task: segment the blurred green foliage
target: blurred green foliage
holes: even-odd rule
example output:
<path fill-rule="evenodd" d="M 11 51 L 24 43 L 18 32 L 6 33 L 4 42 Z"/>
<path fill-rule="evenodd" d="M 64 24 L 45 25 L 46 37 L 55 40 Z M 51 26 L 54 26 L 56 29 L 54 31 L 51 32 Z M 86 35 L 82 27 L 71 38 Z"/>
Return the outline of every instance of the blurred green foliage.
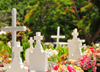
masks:
<path fill-rule="evenodd" d="M 81 19 L 78 23 L 79 27 L 82 27 L 80 28 L 84 27 L 86 30 L 86 32 L 92 35 L 94 35 L 100 28 L 100 23 L 99 25 L 100 17 L 100 1 L 98 0 L 93 1 L 95 0 L 87 0 L 89 1 L 83 4 L 85 5 L 81 5 L 80 11 L 81 17 Z M 99 38 L 98 37 L 98 39 L 99 39 Z"/>
<path fill-rule="evenodd" d="M 35 0 L 35 4 L 33 4 L 32 8 L 29 13 L 27 13 L 25 17 L 24 24 L 30 28 L 32 32 L 31 36 L 34 36 L 35 34 L 35 32 L 40 31 L 45 38 L 44 41 L 55 41 L 49 36 L 54 35 L 57 33 L 57 27 L 60 26 L 61 28 L 61 32 L 60 30 L 61 35 L 65 35 L 66 37 L 67 38 L 60 40 L 62 41 L 66 41 L 66 39 L 68 39 L 72 37 L 71 34 L 72 31 L 76 26 L 77 28 L 76 23 L 78 22 L 77 18 L 75 14 L 75 11 L 73 5 L 73 1 L 69 0 L 51 0 L 53 1 L 47 0 L 48 1 L 43 0 L 42 1 L 38 1 L 36 2 Z"/>
<path fill-rule="evenodd" d="M 5 45 L 1 40 L 0 42 L 0 53 L 1 57 L 3 54 L 6 58 L 6 55 L 8 55 L 11 59 L 12 55 L 12 50 L 8 45 L 8 44 Z M 7 54 L 5 54 L 6 53 L 7 51 Z"/>

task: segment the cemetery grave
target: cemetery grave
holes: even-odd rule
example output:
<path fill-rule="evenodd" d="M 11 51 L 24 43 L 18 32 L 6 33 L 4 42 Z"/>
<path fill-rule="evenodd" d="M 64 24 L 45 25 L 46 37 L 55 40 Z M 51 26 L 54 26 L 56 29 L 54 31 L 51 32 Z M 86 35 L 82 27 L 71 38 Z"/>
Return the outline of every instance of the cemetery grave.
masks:
<path fill-rule="evenodd" d="M 45 50 L 41 43 L 41 41 L 43 38 L 43 36 L 41 36 L 41 32 L 36 32 L 36 36 L 30 37 L 29 41 L 28 42 L 30 47 L 25 50 L 25 59 L 24 64 L 20 55 L 20 52 L 23 51 L 23 45 L 22 47 L 20 41 L 16 41 L 16 31 L 25 31 L 26 29 L 26 27 L 25 26 L 21 27 L 16 26 L 16 16 L 17 12 L 15 8 L 13 8 L 12 11 L 12 27 L 2 27 L 2 30 L 5 31 L 12 31 L 12 59 L 11 63 L 7 66 L 5 68 L 5 63 L 3 67 L 0 67 L 0 68 L 2 71 L 3 72 L 93 72 L 99 72 L 99 63 L 98 63 L 100 60 L 100 49 L 98 44 L 98 46 L 94 45 L 93 47 L 84 45 L 81 43 L 85 41 L 77 37 L 80 34 L 77 31 L 77 29 L 74 29 L 72 33 L 73 37 L 73 39 L 72 40 L 68 40 L 68 43 L 66 42 L 68 45 L 69 46 L 59 46 L 59 38 L 65 38 L 65 36 L 59 36 L 60 34 L 60 27 L 57 28 L 57 36 L 53 35 L 52 34 L 51 38 L 57 38 L 57 40 L 56 44 L 58 44 L 56 48 L 46 48 Z M 33 48 L 33 43 L 36 42 L 36 44 Z M 97 66 L 96 64 L 97 61 Z M 2 58 L 4 57 L 0 57 Z M 2 63 L 2 59 L 1 60 Z"/>
<path fill-rule="evenodd" d="M 56 46 L 58 47 L 60 37 L 61 38 L 65 38 L 65 36 L 60 36 L 60 27 L 58 25 L 57 32 L 57 37 L 56 35 L 52 35 L 51 38 L 57 38 Z"/>

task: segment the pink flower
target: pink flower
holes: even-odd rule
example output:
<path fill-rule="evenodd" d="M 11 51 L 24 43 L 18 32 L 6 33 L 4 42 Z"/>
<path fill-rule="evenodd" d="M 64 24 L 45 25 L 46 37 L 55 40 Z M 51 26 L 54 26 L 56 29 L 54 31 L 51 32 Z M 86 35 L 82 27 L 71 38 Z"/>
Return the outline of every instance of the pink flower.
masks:
<path fill-rule="evenodd" d="M 89 66 L 86 67 L 89 68 Z"/>
<path fill-rule="evenodd" d="M 63 69 L 60 71 L 63 72 L 65 70 Z"/>
<path fill-rule="evenodd" d="M 97 51 L 95 51 L 95 53 L 100 53 Z"/>
<path fill-rule="evenodd" d="M 95 52 L 95 50 L 93 49 L 91 49 L 91 52 Z"/>
<path fill-rule="evenodd" d="M 97 67 L 95 66 L 94 65 L 93 70 L 95 72 L 96 72 Z"/>
<path fill-rule="evenodd" d="M 94 66 L 96 66 L 95 60 L 94 59 L 93 61 L 91 57 L 87 55 L 83 55 L 81 59 L 79 59 L 79 64 L 81 68 L 82 68 L 84 69 L 82 70 L 93 69 Z M 93 55 L 93 59 L 95 56 L 96 55 Z M 94 70 L 95 72 L 95 67 Z M 91 48 L 91 50 L 92 50 L 92 49 Z"/>
<path fill-rule="evenodd" d="M 57 70 L 59 67 L 59 65 L 55 65 L 53 68 L 53 70 Z"/>
<path fill-rule="evenodd" d="M 89 47 L 89 49 L 94 49 L 94 47 Z"/>
<path fill-rule="evenodd" d="M 70 72 L 76 72 L 76 71 L 73 67 L 69 66 L 67 66 L 67 68 L 69 71 Z"/>
<path fill-rule="evenodd" d="M 88 58 L 88 54 L 82 56 L 84 60 L 85 59 Z"/>

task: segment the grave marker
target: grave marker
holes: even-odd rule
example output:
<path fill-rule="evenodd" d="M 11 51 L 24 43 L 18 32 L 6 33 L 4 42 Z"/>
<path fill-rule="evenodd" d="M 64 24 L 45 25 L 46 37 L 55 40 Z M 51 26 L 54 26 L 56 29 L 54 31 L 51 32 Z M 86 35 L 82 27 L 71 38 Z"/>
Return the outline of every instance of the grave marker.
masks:
<path fill-rule="evenodd" d="M 57 32 L 57 37 L 56 35 L 52 35 L 51 38 L 57 38 L 57 46 L 58 48 L 59 38 L 65 38 L 65 36 L 60 36 L 60 27 L 58 25 Z"/>
<path fill-rule="evenodd" d="M 2 27 L 2 30 L 5 31 L 12 31 L 12 48 L 15 46 L 16 42 L 16 31 L 25 31 L 26 29 L 26 27 L 24 26 L 20 27 L 16 26 L 16 17 L 17 11 L 14 7 L 12 10 L 12 27 Z M 14 57 L 14 52 L 12 50 L 12 61 Z"/>
<path fill-rule="evenodd" d="M 72 40 L 68 40 L 68 44 L 69 52 L 69 60 L 73 59 L 78 60 L 78 58 L 81 58 L 82 56 L 81 48 L 83 48 L 82 43 L 83 41 L 84 43 L 84 40 L 80 40 L 80 39 L 76 37 L 80 34 L 77 33 L 77 29 L 74 29 L 72 33 L 73 37 L 73 39 Z"/>
<path fill-rule="evenodd" d="M 20 58 L 20 51 L 22 51 L 22 47 L 20 46 L 20 42 L 16 42 L 15 47 L 13 47 L 13 51 L 15 52 L 14 58 L 11 64 L 11 67 L 10 65 L 6 72 L 25 72 L 25 70 L 23 66 L 22 65 L 22 60 Z"/>
<path fill-rule="evenodd" d="M 35 41 L 36 39 L 36 43 L 35 47 L 31 53 L 30 52 L 29 59 L 29 67 L 30 71 L 35 70 L 37 72 L 43 72 L 47 71 L 47 62 L 48 64 L 47 59 L 47 55 L 43 49 L 41 43 L 40 39 L 41 41 L 43 39 L 43 35 L 42 37 L 40 32 L 36 32 L 36 36 L 34 36 Z"/>
<path fill-rule="evenodd" d="M 34 41 L 31 36 L 29 41 L 28 41 L 30 44 L 30 48 L 27 49 L 25 53 L 25 61 L 29 66 L 29 54 L 32 50 L 33 52 L 33 45 Z"/>

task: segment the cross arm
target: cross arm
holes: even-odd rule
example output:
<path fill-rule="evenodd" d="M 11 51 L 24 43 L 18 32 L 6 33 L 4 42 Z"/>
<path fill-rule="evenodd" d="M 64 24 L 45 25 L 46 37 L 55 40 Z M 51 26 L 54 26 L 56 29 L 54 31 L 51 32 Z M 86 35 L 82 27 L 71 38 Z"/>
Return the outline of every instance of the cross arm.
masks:
<path fill-rule="evenodd" d="M 11 31 L 12 27 L 1 27 L 3 31 Z"/>
<path fill-rule="evenodd" d="M 15 27 L 14 29 L 17 31 L 26 31 L 26 27 L 24 26 L 20 27 Z"/>
<path fill-rule="evenodd" d="M 37 37 L 38 36 L 34 36 L 35 41 L 37 39 L 43 40 L 43 36 Z"/>
<path fill-rule="evenodd" d="M 53 35 L 52 34 L 51 38 L 57 38 L 57 36 Z"/>
<path fill-rule="evenodd" d="M 61 38 L 65 38 L 65 36 L 56 36 L 52 35 L 51 38 L 58 38 L 56 37 Z"/>
<path fill-rule="evenodd" d="M 59 36 L 59 38 L 65 38 L 65 36 Z"/>
<path fill-rule="evenodd" d="M 23 51 L 23 47 L 22 46 L 20 47 L 13 47 L 12 50 L 14 52 L 19 51 Z"/>
<path fill-rule="evenodd" d="M 26 31 L 26 27 L 24 26 L 22 27 L 2 27 L 2 30 L 5 31 Z"/>

